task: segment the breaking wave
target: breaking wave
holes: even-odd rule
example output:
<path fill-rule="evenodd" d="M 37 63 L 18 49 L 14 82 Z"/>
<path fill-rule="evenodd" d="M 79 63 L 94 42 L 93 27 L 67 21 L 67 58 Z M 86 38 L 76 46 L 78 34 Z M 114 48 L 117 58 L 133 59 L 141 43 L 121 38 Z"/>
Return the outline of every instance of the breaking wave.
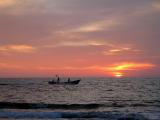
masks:
<path fill-rule="evenodd" d="M 101 118 L 106 118 L 110 120 L 151 120 L 149 119 L 145 116 L 145 115 L 137 113 L 120 113 L 104 112 L 34 112 L 36 111 L 32 112 L 26 111 L 21 112 L 5 111 L 0 111 L 0 118 L 10 118 L 14 119 L 12 118 L 19 119 L 29 118 L 36 119 L 34 118 L 40 119 L 38 118 L 42 119 L 46 119 L 61 118 L 98 118 L 96 119 Z"/>
<path fill-rule="evenodd" d="M 0 102 L 0 108 L 18 109 L 45 109 L 43 108 L 52 109 L 69 109 L 73 110 L 82 109 L 97 109 L 101 107 L 152 107 L 152 106 L 156 107 L 160 107 L 160 101 L 154 101 L 154 102 L 153 104 L 153 100 L 152 102 L 136 103 L 129 104 L 125 103 L 119 103 L 117 102 L 102 104 L 93 103 L 89 104 L 55 104 L 39 103 L 22 103 L 6 102 Z"/>
<path fill-rule="evenodd" d="M 52 109 L 95 109 L 100 107 L 101 106 L 103 105 L 99 104 L 54 104 L 38 103 L 20 103 L 4 102 L 0 102 L 0 108 L 4 108 L 15 109 L 41 109 L 45 108 Z"/>

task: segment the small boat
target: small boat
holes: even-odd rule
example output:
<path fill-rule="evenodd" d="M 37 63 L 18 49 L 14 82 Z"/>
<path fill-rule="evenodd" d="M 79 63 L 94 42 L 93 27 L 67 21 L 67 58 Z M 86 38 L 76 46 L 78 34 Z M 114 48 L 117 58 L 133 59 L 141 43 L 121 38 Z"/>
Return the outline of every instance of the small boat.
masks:
<path fill-rule="evenodd" d="M 48 84 L 63 85 L 75 85 L 80 84 L 78 83 L 82 80 L 80 79 L 77 80 L 64 82 L 57 82 L 56 80 L 56 82 L 53 80 L 48 82 Z"/>

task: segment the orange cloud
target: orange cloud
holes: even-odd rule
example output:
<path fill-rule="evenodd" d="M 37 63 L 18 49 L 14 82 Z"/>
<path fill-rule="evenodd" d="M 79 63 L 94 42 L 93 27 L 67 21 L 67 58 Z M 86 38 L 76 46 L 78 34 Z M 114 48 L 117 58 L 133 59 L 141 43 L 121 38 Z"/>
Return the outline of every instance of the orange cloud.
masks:
<path fill-rule="evenodd" d="M 36 50 L 36 48 L 32 46 L 23 44 L 21 45 L 13 45 L 15 44 L 11 45 L 0 46 L 0 52 L 17 52 L 24 53 L 28 53 L 32 52 Z"/>
<path fill-rule="evenodd" d="M 116 26 L 120 25 L 120 22 L 117 20 L 111 19 L 113 20 L 104 20 L 91 23 L 89 23 L 85 25 L 79 27 L 73 30 L 70 31 L 72 32 L 94 32 L 98 31 L 109 30 Z"/>
<path fill-rule="evenodd" d="M 57 47 L 70 46 L 75 46 L 73 47 L 78 46 L 98 46 L 105 45 L 109 45 L 109 43 L 102 42 L 97 40 L 88 40 L 84 41 L 66 41 L 60 42 L 56 44 L 52 45 L 47 45 L 44 47 Z"/>

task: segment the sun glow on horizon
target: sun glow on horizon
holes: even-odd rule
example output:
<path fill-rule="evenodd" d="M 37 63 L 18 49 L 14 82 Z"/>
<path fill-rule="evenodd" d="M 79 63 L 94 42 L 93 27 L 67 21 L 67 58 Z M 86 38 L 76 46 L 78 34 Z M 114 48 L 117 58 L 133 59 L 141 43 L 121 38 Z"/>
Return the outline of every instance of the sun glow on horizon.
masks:
<path fill-rule="evenodd" d="M 113 76 L 119 78 L 124 76 L 124 72 L 127 71 L 133 71 L 142 70 L 149 69 L 155 67 L 155 65 L 150 63 L 142 63 L 128 62 L 124 62 L 122 63 L 116 64 L 107 68 L 108 72 L 109 70 Z"/>
<path fill-rule="evenodd" d="M 123 77 L 123 74 L 120 72 L 115 72 L 114 75 L 117 79 L 118 78 Z"/>

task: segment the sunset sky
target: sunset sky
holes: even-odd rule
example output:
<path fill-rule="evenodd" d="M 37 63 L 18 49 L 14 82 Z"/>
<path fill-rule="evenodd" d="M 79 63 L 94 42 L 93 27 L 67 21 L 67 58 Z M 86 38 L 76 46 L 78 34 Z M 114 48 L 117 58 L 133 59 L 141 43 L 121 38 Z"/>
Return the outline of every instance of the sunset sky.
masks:
<path fill-rule="evenodd" d="M 160 0 L 0 0 L 0 77 L 9 77 L 54 76 L 56 73 L 64 76 L 95 76 L 118 77 L 155 77 L 160 76 Z"/>

